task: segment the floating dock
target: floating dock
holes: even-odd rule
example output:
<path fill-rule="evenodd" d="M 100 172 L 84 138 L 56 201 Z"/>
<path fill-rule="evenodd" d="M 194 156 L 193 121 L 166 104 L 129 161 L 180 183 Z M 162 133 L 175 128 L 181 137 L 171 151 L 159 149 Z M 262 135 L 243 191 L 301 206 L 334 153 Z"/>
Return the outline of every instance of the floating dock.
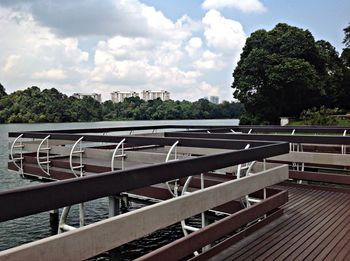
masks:
<path fill-rule="evenodd" d="M 336 127 L 223 126 L 164 125 L 123 128 L 102 128 L 9 133 L 10 149 L 8 168 L 25 178 L 37 179 L 48 182 L 38 185 L 0 192 L 0 222 L 45 211 L 58 215 L 58 209 L 62 208 L 57 235 L 36 241 L 0 252 L 0 260 L 82 260 L 92 257 L 163 228 L 179 222 L 182 228 L 184 237 L 142 256 L 138 260 L 271 260 L 300 259 L 345 260 L 350 253 L 349 225 L 350 206 L 348 202 L 350 195 L 350 157 L 349 152 L 350 138 L 347 134 L 350 128 Z M 84 202 L 102 197 L 109 197 L 109 218 L 86 226 L 84 216 L 85 209 Z M 73 227 L 67 223 L 70 206 L 79 204 L 80 227 Z M 148 205 L 140 209 L 122 214 L 118 210 L 129 201 L 140 201 Z M 200 214 L 200 227 L 190 226 L 186 220 Z"/>

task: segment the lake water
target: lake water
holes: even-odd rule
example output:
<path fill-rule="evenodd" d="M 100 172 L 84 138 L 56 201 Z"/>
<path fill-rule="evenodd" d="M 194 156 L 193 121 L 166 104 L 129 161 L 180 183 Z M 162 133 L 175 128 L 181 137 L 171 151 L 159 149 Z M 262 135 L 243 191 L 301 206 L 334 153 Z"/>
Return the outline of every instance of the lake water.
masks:
<path fill-rule="evenodd" d="M 20 178 L 19 174 L 7 171 L 8 153 L 8 132 L 38 130 L 45 130 L 82 128 L 117 127 L 134 126 L 175 124 L 184 125 L 238 125 L 238 119 L 229 119 L 227 120 L 189 120 L 155 121 L 119 121 L 76 123 L 55 123 L 33 124 L 4 124 L 0 125 L 0 191 L 6 190 L 12 188 L 26 186 L 40 182 Z M 57 233 L 50 227 L 49 214 L 46 212 L 5 222 L 0 223 L 0 251 L 49 236 Z M 129 243 L 109 252 L 92 259 L 97 260 L 131 260 L 182 236 L 181 226 L 175 225 L 169 229 L 165 229 L 158 231 L 147 237 Z M 103 219 L 108 218 L 108 200 L 104 198 L 85 203 L 86 215 L 86 225 Z M 78 218 L 78 207 L 74 205 L 70 212 L 68 220 L 68 224 L 72 225 L 77 227 L 79 223 Z M 139 204 L 132 203 L 128 209 L 131 210 L 141 207 Z"/>

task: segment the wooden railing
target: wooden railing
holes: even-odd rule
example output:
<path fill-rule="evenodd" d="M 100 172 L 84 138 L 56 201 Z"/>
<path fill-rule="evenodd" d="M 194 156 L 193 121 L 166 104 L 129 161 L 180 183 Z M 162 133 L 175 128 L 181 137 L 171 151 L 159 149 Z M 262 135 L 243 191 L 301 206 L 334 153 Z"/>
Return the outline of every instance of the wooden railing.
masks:
<path fill-rule="evenodd" d="M 288 167 L 283 165 L 263 171 L 252 176 L 230 181 L 197 191 L 190 194 L 168 200 L 105 220 L 68 232 L 43 239 L 0 252 L 0 260 L 82 260 L 99 254 L 133 240 L 197 214 L 243 196 L 257 191 L 261 189 L 283 181 L 288 178 Z M 267 207 L 262 215 L 271 210 Z"/>

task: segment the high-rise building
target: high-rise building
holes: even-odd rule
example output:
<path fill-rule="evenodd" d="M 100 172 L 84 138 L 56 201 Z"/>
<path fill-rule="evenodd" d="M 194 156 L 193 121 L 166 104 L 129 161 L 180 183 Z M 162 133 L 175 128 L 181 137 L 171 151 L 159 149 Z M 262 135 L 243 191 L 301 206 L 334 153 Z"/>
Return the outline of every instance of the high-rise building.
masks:
<path fill-rule="evenodd" d="M 112 102 L 116 103 L 119 102 L 123 102 L 125 98 L 134 97 L 138 97 L 139 95 L 138 93 L 131 91 L 116 91 L 112 93 L 111 94 L 111 98 Z"/>
<path fill-rule="evenodd" d="M 215 104 L 219 104 L 219 97 L 217 96 L 209 96 L 209 101 Z"/>
<path fill-rule="evenodd" d="M 146 101 L 151 100 L 153 100 L 159 98 L 163 101 L 169 100 L 170 98 L 170 93 L 167 91 L 163 90 L 159 91 L 143 90 L 141 93 L 140 98 Z"/>
<path fill-rule="evenodd" d="M 72 96 L 78 99 L 83 99 L 85 97 L 91 97 L 97 101 L 101 103 L 102 99 L 101 98 L 101 94 L 95 93 L 88 94 L 82 93 L 74 93 Z"/>

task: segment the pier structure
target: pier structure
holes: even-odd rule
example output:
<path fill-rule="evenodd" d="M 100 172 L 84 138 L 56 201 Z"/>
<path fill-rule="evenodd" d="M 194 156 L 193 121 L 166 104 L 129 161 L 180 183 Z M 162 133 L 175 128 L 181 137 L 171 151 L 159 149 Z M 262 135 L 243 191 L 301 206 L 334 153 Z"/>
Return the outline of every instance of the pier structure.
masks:
<path fill-rule="evenodd" d="M 335 127 L 225 126 L 164 125 L 124 128 L 102 128 L 9 133 L 11 139 L 9 169 L 17 172 L 25 178 L 36 178 L 53 182 L 0 192 L 0 207 L 5 210 L 0 213 L 0 222 L 45 211 L 62 209 L 57 235 L 29 243 L 0 252 L 0 259 L 13 260 L 28 258 L 40 260 L 70 260 L 87 259 L 178 222 L 182 225 L 184 236 L 143 256 L 138 260 L 205 260 L 209 259 L 220 260 L 274 259 L 279 260 L 311 257 L 331 260 L 344 258 L 350 253 L 349 226 L 350 210 L 348 203 L 350 179 L 349 172 L 350 163 L 348 128 Z M 84 202 L 109 196 L 109 218 L 89 225 L 84 225 Z M 80 204 L 80 228 L 71 227 L 66 221 L 70 206 Z M 119 213 L 119 208 L 129 200 L 147 202 L 148 206 L 123 214 Z M 200 214 L 201 220 L 199 227 L 190 226 L 186 219 Z"/>

